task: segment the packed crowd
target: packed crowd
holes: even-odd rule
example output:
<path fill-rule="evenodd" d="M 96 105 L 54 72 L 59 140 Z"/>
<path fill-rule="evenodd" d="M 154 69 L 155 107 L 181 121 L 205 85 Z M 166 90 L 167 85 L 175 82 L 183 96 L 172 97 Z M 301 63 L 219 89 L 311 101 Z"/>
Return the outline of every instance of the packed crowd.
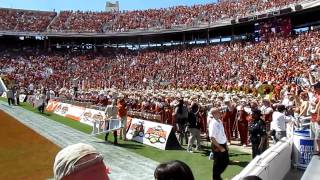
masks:
<path fill-rule="evenodd" d="M 76 12 L 70 11 L 62 11 L 64 12 L 60 12 L 59 16 L 55 19 L 49 27 L 50 31 L 59 32 L 63 31 L 68 32 L 76 32 L 97 33 L 101 33 L 106 25 L 106 28 L 114 19 L 116 14 L 105 12 L 90 12 L 74 11 Z"/>
<path fill-rule="evenodd" d="M 61 11 L 58 15 L 54 12 L 46 12 L 11 9 L 0 9 L 0 30 L 21 31 L 30 31 L 35 32 L 44 31 L 48 28 L 49 31 L 58 32 L 86 32 L 97 33 L 113 31 L 114 32 L 119 32 L 133 30 L 160 29 L 169 29 L 174 28 L 177 26 L 196 26 L 202 23 L 212 23 L 224 19 L 244 17 L 256 12 L 260 12 L 267 9 L 284 7 L 284 6 L 300 2 L 302 0 L 271 0 L 267 1 L 259 0 L 241 0 L 237 1 L 229 0 L 222 0 L 217 3 L 189 6 L 181 6 L 159 9 L 137 10 L 133 11 L 115 12 L 110 13 L 106 12 L 93 12 L 71 11 Z"/>
<path fill-rule="evenodd" d="M 252 43 L 234 43 L 211 46 L 207 46 L 180 48 L 151 49 L 135 51 L 120 49 L 109 49 L 105 52 L 99 53 L 78 53 L 57 53 L 51 54 L 34 51 L 30 54 L 17 54 L 5 50 L 0 61 L 1 74 L 15 82 L 17 86 L 32 92 L 37 89 L 46 89 L 55 96 L 78 101 L 83 101 L 100 106 L 104 106 L 110 103 L 110 98 L 122 91 L 121 96 L 128 97 L 128 108 L 132 116 L 144 116 L 148 114 L 156 114 L 157 116 L 142 117 L 146 119 L 151 119 L 173 125 L 177 123 L 173 115 L 176 100 L 183 96 L 190 103 L 195 100 L 201 102 L 199 110 L 199 118 L 201 122 L 199 128 L 205 132 L 207 127 L 206 118 L 208 110 L 213 106 L 212 102 L 216 102 L 218 106 L 229 106 L 224 102 L 229 102 L 233 98 L 240 100 L 247 97 L 242 94 L 251 94 L 252 97 L 271 92 L 271 90 L 259 90 L 260 86 L 270 86 L 275 89 L 269 98 L 275 103 L 281 101 L 289 94 L 295 94 L 303 92 L 310 94 L 310 84 L 308 74 L 319 76 L 319 53 L 320 49 L 319 31 L 312 31 L 294 37 L 284 38 L 275 38 L 268 42 Z M 227 135 L 229 141 L 232 134 L 231 129 L 234 124 L 235 115 L 233 112 L 232 119 L 228 125 Z M 236 96 L 224 99 L 224 95 L 215 94 L 212 92 L 226 92 L 236 94 Z M 292 96 L 282 103 L 287 106 L 297 104 L 291 102 Z M 171 93 L 181 91 L 180 96 Z M 143 112 L 137 115 L 133 112 Z M 230 112 L 236 111 L 234 107 Z M 259 106 L 256 102 L 254 106 Z M 186 91 L 187 95 L 182 93 Z"/>
<path fill-rule="evenodd" d="M 78 78 L 77 85 L 81 90 L 110 88 L 125 89 L 144 89 L 148 88 L 161 89 L 176 88 L 221 91 L 243 91 L 247 93 L 256 93 L 256 86 L 268 80 L 276 89 L 275 97 L 279 94 L 279 88 L 292 82 L 302 85 L 306 85 L 306 78 L 304 73 L 312 65 L 319 65 L 320 48 L 319 31 L 313 31 L 295 37 L 283 38 L 273 38 L 270 42 L 250 43 L 233 43 L 209 46 L 191 47 L 184 48 L 171 47 L 160 49 L 150 49 L 135 51 L 123 49 L 109 49 L 101 53 L 44 53 L 35 51 L 31 54 L 27 53 L 14 53 L 8 50 L 4 50 L 1 57 L 0 66 L 3 75 L 17 82 L 20 87 L 28 87 L 31 82 L 35 85 L 41 85 L 54 90 L 72 87 L 72 79 Z"/>
<path fill-rule="evenodd" d="M 10 9 L 0 9 L 0 31 L 8 31 L 6 30 L 15 31 L 25 31 L 38 32 L 44 32 L 49 24 L 57 14 L 57 13 L 53 12 L 37 11 L 26 10 Z"/>
<path fill-rule="evenodd" d="M 312 85 L 302 89 L 293 85 L 282 89 L 280 98 L 277 100 L 271 98 L 270 94 L 263 94 L 259 97 L 254 97 L 249 95 L 235 94 L 229 94 L 209 92 L 181 91 L 179 95 L 176 90 L 165 95 L 154 92 L 155 97 L 151 97 L 148 93 L 148 91 L 144 91 L 143 98 L 154 99 L 150 102 L 155 102 L 162 97 L 168 97 L 173 96 L 175 100 L 170 105 L 173 110 L 170 115 L 172 115 L 177 136 L 181 145 L 186 141 L 188 152 L 193 152 L 193 145 L 196 139 L 196 150 L 201 152 L 201 124 L 207 123 L 205 131 L 208 135 L 212 144 L 213 161 L 212 179 L 221 179 L 221 174 L 227 167 L 229 163 L 229 157 L 227 144 L 233 139 L 240 137 L 240 143 L 245 146 L 251 144 L 253 158 L 262 153 L 268 148 L 268 136 L 271 136 L 275 142 L 279 141 L 284 137 L 286 137 L 288 132 L 291 132 L 290 128 L 304 128 L 302 125 L 306 119 L 311 120 L 311 127 L 313 135 L 317 141 L 315 154 L 320 156 L 320 127 L 319 122 L 320 106 L 320 81 L 312 76 L 312 69 L 307 74 Z M 118 111 L 120 112 L 120 107 L 115 105 L 115 100 L 119 98 L 125 111 L 131 107 L 130 101 L 136 96 L 135 92 L 109 91 L 113 93 L 107 95 L 113 101 L 106 109 L 106 118 L 115 119 Z M 210 108 L 205 110 L 203 115 L 201 108 L 204 102 L 209 103 Z M 55 176 L 61 174 L 61 167 L 55 163 Z M 157 167 L 155 174 L 155 179 L 161 179 L 162 174 Z M 144 109 L 148 101 L 142 99 L 141 110 L 152 110 L 152 108 L 148 109 Z M 208 97 L 202 99 L 191 97 L 195 94 L 201 94 Z M 122 93 L 128 93 L 123 98 Z M 114 130 L 115 141 L 117 136 Z M 185 101 L 182 97 L 188 98 Z M 168 174 L 164 180 L 170 176 Z M 107 140 L 108 132 L 105 139 Z M 60 158 L 58 153 L 57 159 Z M 193 179 L 191 174 L 188 175 Z"/>

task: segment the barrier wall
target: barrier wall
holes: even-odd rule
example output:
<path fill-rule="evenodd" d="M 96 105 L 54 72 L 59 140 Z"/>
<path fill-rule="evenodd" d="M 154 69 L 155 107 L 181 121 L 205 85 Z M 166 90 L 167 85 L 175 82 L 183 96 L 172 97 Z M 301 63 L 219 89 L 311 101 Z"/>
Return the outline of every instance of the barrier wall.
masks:
<path fill-rule="evenodd" d="M 320 156 L 313 156 L 306 170 L 305 171 L 305 172 L 302 177 L 301 180 L 316 180 L 320 179 L 319 176 L 320 178 Z"/>
<path fill-rule="evenodd" d="M 127 139 L 132 140 L 151 146 L 164 150 L 172 147 L 175 148 L 180 145 L 179 144 L 172 130 L 173 127 L 169 125 L 153 122 L 135 118 L 134 119 L 128 118 L 127 125 L 128 129 L 126 135 Z M 45 110 L 80 122 L 89 125 L 93 127 L 93 131 L 92 134 L 95 135 L 119 129 L 123 127 L 121 124 L 113 122 L 109 122 L 105 120 L 105 115 L 104 111 L 97 110 L 73 105 L 59 102 L 54 100 L 50 100 Z M 107 127 L 108 122 L 108 129 Z"/>
<path fill-rule="evenodd" d="M 7 88 L 1 77 L 0 78 L 0 93 L 6 92 L 7 90 Z"/>
<path fill-rule="evenodd" d="M 24 94 L 20 94 L 19 97 L 19 102 L 24 102 L 24 101 L 26 97 L 26 95 Z M 7 98 L 7 93 L 5 92 L 3 92 L 1 96 L 1 97 L 6 98 Z M 0 92 L 1 94 L 1 90 Z"/>
<path fill-rule="evenodd" d="M 164 124 L 148 121 L 140 119 L 133 118 L 131 124 L 127 133 L 126 136 L 127 139 L 132 140 L 158 148 L 164 150 L 166 149 L 167 141 L 168 143 L 169 136 L 172 131 L 172 126 Z"/>
<path fill-rule="evenodd" d="M 260 156 L 256 156 L 241 172 L 241 173 L 234 177 L 233 180 L 240 180 L 245 177 L 251 175 L 259 176 L 262 179 L 269 180 L 282 180 L 285 176 L 290 170 L 291 166 L 292 141 L 292 139 L 283 138 L 283 139 L 273 146 L 268 149 L 262 154 Z"/>

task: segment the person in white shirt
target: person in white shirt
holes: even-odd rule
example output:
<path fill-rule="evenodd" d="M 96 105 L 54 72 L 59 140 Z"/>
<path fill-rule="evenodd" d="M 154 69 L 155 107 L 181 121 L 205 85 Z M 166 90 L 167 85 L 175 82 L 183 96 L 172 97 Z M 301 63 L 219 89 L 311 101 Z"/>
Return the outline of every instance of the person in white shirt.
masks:
<path fill-rule="evenodd" d="M 31 85 L 30 83 L 28 87 L 29 93 L 29 94 L 33 94 L 34 88 L 34 86 L 32 82 Z"/>
<path fill-rule="evenodd" d="M 209 124 L 209 137 L 211 141 L 212 147 L 212 151 L 214 152 L 214 156 L 213 171 L 212 176 L 213 180 L 222 180 L 221 175 L 227 167 L 229 162 L 229 157 L 227 145 L 227 138 L 225 133 L 224 130 L 223 122 L 221 120 L 221 115 L 222 115 L 218 108 L 212 108 L 210 111 L 212 115 L 211 117 L 212 117 Z"/>
<path fill-rule="evenodd" d="M 283 138 L 284 137 L 286 137 L 286 124 L 290 122 L 292 122 L 292 118 L 284 114 L 285 109 L 286 109 L 284 105 L 278 105 L 277 109 L 278 110 L 274 112 L 272 116 L 271 129 L 275 131 L 275 141 L 277 142 Z"/>
<path fill-rule="evenodd" d="M 114 119 L 118 119 L 117 115 L 118 113 L 118 107 L 116 106 L 116 102 L 118 102 L 114 99 L 111 104 L 112 105 L 108 105 L 105 110 L 106 119 L 109 120 Z M 114 143 L 115 145 L 118 144 L 117 139 L 117 131 L 113 131 L 114 139 Z M 109 140 L 108 139 L 108 137 L 109 133 L 106 133 L 105 137 L 105 141 Z"/>

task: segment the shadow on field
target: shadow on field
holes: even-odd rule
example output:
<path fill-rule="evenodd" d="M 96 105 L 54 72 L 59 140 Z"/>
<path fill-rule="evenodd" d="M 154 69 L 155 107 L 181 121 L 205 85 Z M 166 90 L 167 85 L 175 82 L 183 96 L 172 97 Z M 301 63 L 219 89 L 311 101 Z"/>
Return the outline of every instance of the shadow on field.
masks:
<path fill-rule="evenodd" d="M 245 167 L 250 163 L 247 161 L 237 161 L 231 160 L 229 163 L 229 165 L 234 165 L 239 166 L 244 168 Z"/>
<path fill-rule="evenodd" d="M 246 155 L 250 155 L 249 154 L 245 153 L 235 153 L 229 152 L 229 157 L 234 157 Z"/>
<path fill-rule="evenodd" d="M 95 141 L 93 142 L 98 143 L 108 145 L 116 146 L 124 148 L 133 149 L 139 149 L 143 148 L 143 145 L 131 143 L 128 143 L 121 141 L 117 143 L 119 144 L 115 145 L 113 144 L 113 140 L 109 140 L 107 141 Z"/>
<path fill-rule="evenodd" d="M 128 143 L 124 143 L 120 142 L 120 143 L 115 146 L 118 146 L 123 148 L 134 149 L 139 149 L 143 148 L 143 145 L 135 144 Z"/>

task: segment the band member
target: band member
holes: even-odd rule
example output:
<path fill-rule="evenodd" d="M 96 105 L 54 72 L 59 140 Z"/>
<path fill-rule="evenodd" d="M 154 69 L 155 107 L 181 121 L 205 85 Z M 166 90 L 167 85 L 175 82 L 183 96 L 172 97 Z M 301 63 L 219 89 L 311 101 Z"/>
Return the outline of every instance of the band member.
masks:
<path fill-rule="evenodd" d="M 238 129 L 240 136 L 241 145 L 246 146 L 247 146 L 248 142 L 248 123 L 247 118 L 248 114 L 244 109 L 244 105 L 242 104 L 237 107 L 238 113 L 237 118 L 238 124 L 237 122 L 238 128 Z"/>
<path fill-rule="evenodd" d="M 270 129 L 270 124 L 272 120 L 273 107 L 272 109 L 271 104 L 269 100 L 270 99 L 265 98 L 262 100 L 262 104 L 263 104 L 261 108 L 261 112 L 263 116 L 263 120 L 265 121 L 267 130 L 268 132 Z"/>
<path fill-rule="evenodd" d="M 236 121 L 237 111 L 236 100 L 233 98 L 232 102 L 229 103 L 228 107 L 230 111 L 230 136 L 233 138 L 237 138 L 238 136 L 238 132 L 236 131 L 234 131 L 233 127 Z"/>
<path fill-rule="evenodd" d="M 211 141 L 212 146 L 212 150 L 214 153 L 214 159 L 212 176 L 213 180 L 222 180 L 221 175 L 227 167 L 229 163 L 229 157 L 227 145 L 227 138 L 225 133 L 224 130 L 223 122 L 221 120 L 221 114 L 218 108 L 213 108 L 209 111 L 212 113 L 212 119 L 210 123 L 209 124 L 209 137 Z"/>
<path fill-rule="evenodd" d="M 224 127 L 224 131 L 225 131 L 228 142 L 229 143 L 231 143 L 231 131 L 232 133 L 231 129 L 231 127 L 232 129 L 230 120 L 231 116 L 231 106 L 230 99 L 226 98 L 224 101 L 224 106 L 222 108 L 223 113 L 222 115 L 222 119 Z"/>

